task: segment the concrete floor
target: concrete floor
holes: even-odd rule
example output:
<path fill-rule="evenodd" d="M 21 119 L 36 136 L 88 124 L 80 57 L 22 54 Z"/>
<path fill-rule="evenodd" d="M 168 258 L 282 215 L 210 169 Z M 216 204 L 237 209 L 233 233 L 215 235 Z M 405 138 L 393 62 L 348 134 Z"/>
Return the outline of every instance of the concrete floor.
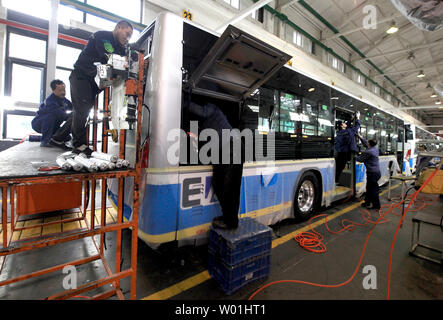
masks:
<path fill-rule="evenodd" d="M 225 295 L 214 279 L 209 278 L 207 271 L 207 245 L 177 248 L 174 243 L 165 245 L 154 251 L 139 240 L 138 247 L 137 299 L 166 297 L 175 300 L 245 300 L 257 289 L 263 285 L 277 280 L 300 280 L 323 284 L 336 284 L 346 281 L 355 270 L 365 241 L 372 226 L 359 227 L 354 231 L 333 235 L 327 232 L 325 226 L 321 225 L 315 229 L 324 236 L 327 249 L 326 253 L 316 254 L 305 251 L 292 238 L 273 249 L 271 259 L 271 273 L 269 277 L 250 284 L 230 296 Z M 273 285 L 262 292 L 255 298 L 261 300 L 294 300 L 298 299 L 349 300 L 382 300 L 386 298 L 389 253 L 394 233 L 400 218 L 390 214 L 388 218 L 390 222 L 376 227 L 367 245 L 366 253 L 353 281 L 341 288 L 323 288 L 300 284 L 288 283 Z M 416 213 L 408 214 L 398 235 L 393 256 L 391 286 L 391 299 L 412 299 L 427 300 L 443 299 L 443 269 L 441 265 L 408 255 L 412 228 L 412 218 Z M 96 252 L 91 240 L 80 240 L 70 243 L 19 254 L 7 258 L 2 274 L 1 279 L 9 278 L 44 267 L 48 267 Z M 65 275 L 61 271 L 0 288 L 0 299 L 43 299 L 53 294 L 63 291 L 62 283 Z M 78 268 L 78 285 L 95 280 L 105 275 L 104 268 L 99 261 Z M 275 241 L 307 225 L 307 223 L 296 223 L 290 219 L 273 226 Z M 428 227 L 421 230 L 423 240 L 443 249 L 443 234 L 438 227 Z M 375 266 L 377 273 L 377 290 L 366 290 L 363 286 L 363 267 L 369 265 Z M 332 230 L 340 229 L 341 221 L 346 218 L 362 223 L 361 208 L 358 207 L 332 220 L 329 225 Z M 128 268 L 130 264 L 130 231 L 123 232 L 123 268 Z M 115 242 L 115 234 L 110 232 L 107 236 L 107 247 L 106 256 L 111 265 L 115 264 L 114 250 Z M 342 211 L 355 203 L 348 202 L 323 211 L 329 215 Z M 443 200 L 439 199 L 434 205 L 427 207 L 424 212 L 443 212 Z M 124 279 L 121 283 L 124 295 L 129 298 L 129 279 Z M 381 198 L 383 203 L 387 203 L 386 192 Z M 396 188 L 394 195 L 398 193 L 400 188 Z M 93 293 L 102 292 L 102 288 Z"/>

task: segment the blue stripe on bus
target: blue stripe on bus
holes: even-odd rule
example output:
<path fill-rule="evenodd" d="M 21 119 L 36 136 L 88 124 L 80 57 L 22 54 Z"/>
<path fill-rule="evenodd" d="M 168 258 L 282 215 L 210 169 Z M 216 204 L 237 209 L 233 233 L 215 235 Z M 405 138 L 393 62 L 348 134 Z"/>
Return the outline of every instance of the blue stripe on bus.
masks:
<path fill-rule="evenodd" d="M 152 185 L 146 184 L 145 197 L 142 205 L 140 218 L 139 219 L 139 227 L 142 231 L 151 235 L 158 235 L 177 230 L 177 206 L 180 202 L 179 196 L 180 192 L 180 185 L 176 184 L 166 185 Z"/>
<path fill-rule="evenodd" d="M 185 229 L 203 224 L 210 223 L 214 217 L 222 214 L 220 206 L 217 202 L 207 205 L 202 205 L 187 209 L 181 209 L 180 205 L 181 185 L 177 184 L 165 185 L 150 185 L 146 185 L 144 202 L 141 207 L 141 212 L 139 220 L 139 227 L 141 231 L 150 235 L 159 235 Z M 300 171 L 275 173 L 269 181 L 265 181 L 261 175 L 243 177 L 241 189 L 240 212 L 241 215 L 251 212 L 293 201 L 294 190 Z M 323 192 L 328 192 L 333 190 L 334 180 L 333 174 L 334 168 L 323 168 L 319 169 L 322 176 Z M 363 182 L 366 170 L 365 165 L 361 164 L 357 166 L 357 183 Z M 125 204 L 124 209 L 124 217 L 129 220 L 132 211 L 130 207 Z M 114 203 L 117 203 L 115 195 L 110 192 L 110 196 Z M 284 193 L 283 190 L 290 190 Z"/>

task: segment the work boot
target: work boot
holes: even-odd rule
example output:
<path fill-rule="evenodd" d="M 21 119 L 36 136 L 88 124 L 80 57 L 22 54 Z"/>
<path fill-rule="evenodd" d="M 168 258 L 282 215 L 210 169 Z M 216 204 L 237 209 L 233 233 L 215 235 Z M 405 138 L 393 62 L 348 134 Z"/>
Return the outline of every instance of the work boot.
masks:
<path fill-rule="evenodd" d="M 69 147 L 64 143 L 66 142 L 61 142 L 56 140 L 52 138 L 51 138 L 49 142 L 47 143 L 51 146 L 60 148 L 64 150 L 71 150 L 73 149 Z"/>
<path fill-rule="evenodd" d="M 238 225 L 237 226 L 233 226 L 226 224 L 222 217 L 217 217 L 213 219 L 212 224 L 213 227 L 219 229 L 237 229 Z"/>
<path fill-rule="evenodd" d="M 83 145 L 79 147 L 74 149 L 72 152 L 73 154 L 78 155 L 82 154 L 86 156 L 88 158 L 90 158 L 92 154 L 93 150 L 92 150 L 88 147 L 85 145 Z"/>

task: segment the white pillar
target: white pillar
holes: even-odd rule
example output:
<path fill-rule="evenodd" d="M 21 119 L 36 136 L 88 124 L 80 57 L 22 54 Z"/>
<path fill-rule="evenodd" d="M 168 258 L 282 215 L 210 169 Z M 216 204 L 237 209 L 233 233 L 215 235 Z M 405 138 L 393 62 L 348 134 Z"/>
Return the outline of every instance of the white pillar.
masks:
<path fill-rule="evenodd" d="M 0 24 L 0 78 L 0 97 L 3 97 L 4 93 L 4 83 L 5 71 L 6 41 L 6 25 L 2 24 Z M 0 105 L 0 139 L 2 139 L 3 131 L 3 106 Z M 6 10 L 3 6 L 2 1 L 0 0 L 0 18 L 5 19 L 6 19 Z"/>
<path fill-rule="evenodd" d="M 51 0 L 51 16 L 49 21 L 48 52 L 47 60 L 46 79 L 46 96 L 50 95 L 52 92 L 50 85 L 51 81 L 55 79 L 56 61 L 56 52 L 58 37 L 58 17 L 57 19 L 58 12 L 59 0 Z"/>

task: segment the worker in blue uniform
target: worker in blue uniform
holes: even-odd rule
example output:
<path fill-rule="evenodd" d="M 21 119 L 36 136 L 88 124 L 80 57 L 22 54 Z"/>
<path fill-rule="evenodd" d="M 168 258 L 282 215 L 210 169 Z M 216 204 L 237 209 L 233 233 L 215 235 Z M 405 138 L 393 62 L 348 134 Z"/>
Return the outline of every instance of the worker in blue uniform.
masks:
<path fill-rule="evenodd" d="M 95 78 L 97 71 L 95 63 L 107 64 L 110 54 L 116 54 L 122 56 L 126 55 L 126 48 L 133 32 L 133 26 L 127 21 L 123 20 L 118 22 L 113 31 L 99 31 L 91 35 L 86 46 L 80 54 L 72 72 L 70 76 L 72 104 L 74 110 L 72 128 L 74 153 L 78 154 L 82 153 L 89 157 L 93 151 L 88 147 L 88 142 L 86 138 L 86 122 L 96 97 L 100 90 L 95 82 Z"/>
<path fill-rule="evenodd" d="M 64 144 L 70 140 L 70 138 L 72 119 L 72 105 L 70 101 L 65 98 L 66 94 L 65 84 L 60 80 L 53 80 L 50 84 L 53 93 L 46 98 L 44 102 L 40 105 L 35 118 L 32 120 L 31 125 L 34 131 L 42 134 L 41 147 L 59 147 L 63 149 L 70 149 Z"/>
<path fill-rule="evenodd" d="M 222 210 L 222 216 L 215 218 L 212 222 L 213 228 L 226 229 L 237 229 L 239 221 L 238 216 L 240 201 L 240 197 L 244 158 L 244 147 L 240 135 L 232 134 L 230 141 L 223 145 L 222 133 L 224 129 L 232 130 L 232 127 L 225 115 L 216 104 L 205 102 L 202 100 L 194 99 L 200 103 L 190 102 L 185 108 L 185 110 L 196 117 L 201 130 L 208 129 L 214 129 L 217 133 L 219 137 L 219 159 L 218 163 L 213 163 L 213 173 L 212 184 L 216 195 Z M 229 163 L 223 163 L 222 154 L 223 148 L 228 148 L 230 152 L 230 156 Z M 236 143 L 241 145 L 240 155 L 234 153 L 239 151 L 232 147 Z M 240 159 L 240 163 L 235 163 L 235 159 Z"/>
<path fill-rule="evenodd" d="M 364 207 L 377 210 L 380 210 L 381 206 L 380 205 L 379 194 L 380 190 L 379 186 L 378 181 L 381 177 L 379 162 L 379 149 L 375 146 L 377 146 L 377 141 L 373 140 L 366 141 L 363 137 L 359 137 L 363 144 L 366 148 L 368 149 L 355 159 L 358 161 L 365 164 L 366 170 L 367 179 L 366 186 L 366 193 L 365 202 L 361 205 Z"/>
<path fill-rule="evenodd" d="M 358 152 L 356 137 L 359 131 L 361 125 L 360 118 L 360 114 L 358 111 L 356 114 L 356 122 L 353 127 L 350 122 L 337 121 L 336 125 L 337 127 L 337 133 L 335 139 L 335 150 L 337 153 L 335 160 L 336 160 L 336 169 L 335 182 L 339 184 L 339 178 L 345 167 L 347 162 L 351 160 L 352 153 Z"/>

